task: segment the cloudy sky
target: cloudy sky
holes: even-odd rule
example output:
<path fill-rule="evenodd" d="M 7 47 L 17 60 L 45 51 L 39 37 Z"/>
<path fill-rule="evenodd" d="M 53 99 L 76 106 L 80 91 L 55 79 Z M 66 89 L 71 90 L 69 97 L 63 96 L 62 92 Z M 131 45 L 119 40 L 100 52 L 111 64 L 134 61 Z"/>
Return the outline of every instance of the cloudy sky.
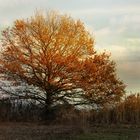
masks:
<path fill-rule="evenodd" d="M 88 29 L 92 32 L 95 38 L 96 42 L 95 48 L 99 51 L 103 51 L 105 50 L 112 53 L 112 59 L 116 61 L 117 65 L 117 71 L 120 78 L 126 83 L 127 87 L 127 91 L 138 92 L 140 91 L 140 0 L 4 0 L 0 0 L 0 29 L 3 29 L 5 27 L 10 26 L 12 22 L 16 19 L 21 18 L 25 18 L 29 17 L 33 14 L 36 9 L 41 10 L 41 9 L 45 11 L 50 10 L 57 10 L 63 13 L 66 13 L 77 19 L 81 19 L 85 24 Z"/>

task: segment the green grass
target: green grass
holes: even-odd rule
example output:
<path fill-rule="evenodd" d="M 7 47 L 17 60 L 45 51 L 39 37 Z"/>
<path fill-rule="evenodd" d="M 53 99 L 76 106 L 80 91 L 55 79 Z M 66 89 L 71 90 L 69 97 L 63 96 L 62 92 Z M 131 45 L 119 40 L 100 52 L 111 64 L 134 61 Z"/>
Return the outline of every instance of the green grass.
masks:
<path fill-rule="evenodd" d="M 140 140 L 140 127 L 129 126 L 98 126 L 88 127 L 73 125 L 44 125 L 40 124 L 24 123 L 1 123 L 0 126 L 0 140 Z"/>
<path fill-rule="evenodd" d="M 120 133 L 115 134 L 111 133 L 96 133 L 98 134 L 93 134 L 81 135 L 74 138 L 72 139 L 83 140 L 135 140 L 139 137 L 133 134 L 124 134 L 126 133 L 122 134 L 121 133 L 119 134 Z"/>
<path fill-rule="evenodd" d="M 83 129 L 83 133 L 73 136 L 69 136 L 65 137 L 63 136 L 59 137 L 60 139 L 67 140 L 140 140 L 140 128 L 134 127 L 133 126 L 129 127 L 122 127 L 124 126 L 119 127 L 115 126 L 107 128 L 109 127 L 105 126 L 102 126 L 104 127 L 99 126 L 101 127 L 95 127 L 91 128 L 90 132 L 85 132 L 85 134 Z"/>

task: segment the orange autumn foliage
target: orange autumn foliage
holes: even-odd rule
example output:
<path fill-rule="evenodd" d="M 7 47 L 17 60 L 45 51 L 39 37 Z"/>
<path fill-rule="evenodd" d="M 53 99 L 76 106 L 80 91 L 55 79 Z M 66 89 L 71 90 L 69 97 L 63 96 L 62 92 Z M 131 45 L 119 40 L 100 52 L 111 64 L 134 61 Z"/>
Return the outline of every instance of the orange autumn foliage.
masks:
<path fill-rule="evenodd" d="M 124 93 L 125 86 L 121 80 L 117 78 L 116 74 L 115 63 L 110 60 L 110 55 L 103 53 L 99 54 L 95 51 L 94 46 L 94 40 L 92 36 L 85 28 L 84 24 L 79 20 L 75 20 L 70 17 L 66 15 L 61 15 L 54 12 L 49 12 L 46 17 L 43 14 L 37 13 L 32 17 L 26 20 L 19 20 L 15 21 L 13 27 L 7 29 L 3 31 L 2 47 L 2 51 L 0 59 L 0 63 L 2 72 L 6 75 L 12 75 L 25 82 L 29 85 L 33 85 L 41 90 L 42 94 L 39 93 L 31 96 L 29 92 L 27 97 L 32 99 L 39 100 L 47 107 L 50 107 L 56 104 L 60 103 L 64 103 L 76 105 L 84 104 L 91 105 L 96 104 L 103 105 L 106 103 L 110 103 L 115 102 L 120 100 Z"/>

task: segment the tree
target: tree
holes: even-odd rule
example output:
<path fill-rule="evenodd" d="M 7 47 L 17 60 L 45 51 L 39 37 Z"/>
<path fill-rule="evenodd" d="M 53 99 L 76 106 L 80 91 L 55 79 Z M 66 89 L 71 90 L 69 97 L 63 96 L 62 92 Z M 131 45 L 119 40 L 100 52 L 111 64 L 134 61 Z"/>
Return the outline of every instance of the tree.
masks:
<path fill-rule="evenodd" d="M 2 49 L 0 60 L 1 71 L 7 78 L 12 77 L 16 82 L 21 83 L 25 83 L 26 87 L 24 90 L 25 94 L 22 95 L 16 92 L 11 94 L 38 101 L 44 105 L 48 111 L 53 105 L 66 103 L 64 104 L 80 105 L 84 104 L 89 105 L 103 105 L 106 103 L 110 103 L 115 102 L 120 100 L 124 93 L 125 86 L 121 80 L 117 78 L 116 74 L 115 63 L 110 60 L 110 55 L 104 52 L 99 54 L 94 50 L 94 40 L 92 36 L 85 28 L 84 24 L 79 20 L 75 20 L 70 17 L 66 15 L 61 15 L 54 12 L 49 12 L 46 17 L 43 14 L 37 13 L 32 17 L 26 20 L 16 20 L 11 28 L 5 29 L 2 33 Z M 27 90 L 31 86 L 39 90 Z"/>

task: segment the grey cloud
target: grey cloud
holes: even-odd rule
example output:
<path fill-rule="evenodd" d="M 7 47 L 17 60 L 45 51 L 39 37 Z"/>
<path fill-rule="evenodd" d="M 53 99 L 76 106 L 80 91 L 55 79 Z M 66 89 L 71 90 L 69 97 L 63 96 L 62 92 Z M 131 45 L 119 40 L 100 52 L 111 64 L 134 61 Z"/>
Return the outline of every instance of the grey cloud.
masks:
<path fill-rule="evenodd" d="M 140 91 L 140 61 L 138 62 L 133 62 L 126 60 L 128 61 L 119 62 L 118 65 L 118 72 L 119 78 L 120 76 L 122 80 L 123 79 L 124 82 L 127 86 L 127 91 L 138 92 Z"/>

